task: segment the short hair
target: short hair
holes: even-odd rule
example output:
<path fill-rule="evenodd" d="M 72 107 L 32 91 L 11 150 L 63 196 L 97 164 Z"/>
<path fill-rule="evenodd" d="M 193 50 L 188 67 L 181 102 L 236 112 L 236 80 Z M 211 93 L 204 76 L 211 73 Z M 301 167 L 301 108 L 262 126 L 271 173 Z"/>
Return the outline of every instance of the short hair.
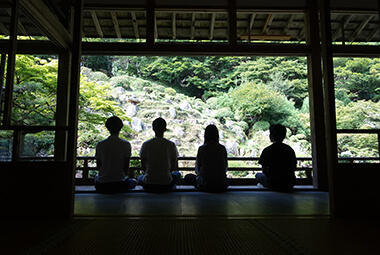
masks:
<path fill-rule="evenodd" d="M 156 132 L 163 132 L 167 130 L 166 127 L 166 122 L 163 118 L 159 117 L 160 118 L 157 118 L 153 121 L 152 126 L 153 130 Z"/>
<path fill-rule="evenodd" d="M 280 124 L 273 124 L 275 125 L 271 125 L 269 129 L 270 133 L 270 135 L 273 139 L 274 141 L 279 142 L 283 141 L 285 139 L 286 135 L 286 130 L 285 126 L 284 126 Z"/>
<path fill-rule="evenodd" d="M 123 126 L 123 122 L 122 121 L 119 117 L 115 116 L 109 117 L 106 121 L 105 125 L 108 130 L 111 134 L 114 134 L 119 133 Z"/>
<path fill-rule="evenodd" d="M 205 144 L 211 141 L 219 142 L 219 134 L 218 129 L 215 125 L 211 124 L 206 127 L 204 135 L 204 142 Z"/>

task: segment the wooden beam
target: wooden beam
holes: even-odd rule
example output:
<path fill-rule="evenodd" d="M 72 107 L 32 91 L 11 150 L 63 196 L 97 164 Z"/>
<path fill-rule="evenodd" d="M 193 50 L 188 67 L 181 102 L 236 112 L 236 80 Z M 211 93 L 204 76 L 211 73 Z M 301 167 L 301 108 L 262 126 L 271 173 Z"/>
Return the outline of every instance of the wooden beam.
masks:
<path fill-rule="evenodd" d="M 305 56 L 309 54 L 310 48 L 303 44 L 292 44 L 270 43 L 256 43 L 236 45 L 232 45 L 228 43 L 157 43 L 150 45 L 143 43 L 111 43 L 89 42 L 83 42 L 83 55 L 125 55 L 148 56 L 156 55 L 159 56 L 173 56 L 177 55 L 192 56 L 202 55 L 225 56 L 296 56 Z"/>
<path fill-rule="evenodd" d="M 343 29 L 345 29 L 345 28 L 349 23 L 353 17 L 353 15 L 349 15 L 344 17 Z M 332 36 L 332 41 L 336 41 L 339 36 L 339 35 L 341 31 L 341 29 L 337 29 L 335 33 Z"/>
<path fill-rule="evenodd" d="M 21 0 L 20 2 L 22 6 L 25 15 L 26 15 L 32 20 L 36 21 L 35 24 L 45 35 L 60 47 L 67 49 L 71 47 L 71 43 L 72 39 L 70 34 L 54 14 L 50 10 L 42 0 Z"/>
<path fill-rule="evenodd" d="M 174 11 L 172 14 L 172 39 L 175 40 L 176 38 L 176 14 Z"/>
<path fill-rule="evenodd" d="M 154 14 L 154 39 L 157 39 L 159 35 L 158 32 L 157 21 L 156 14 Z"/>
<path fill-rule="evenodd" d="M 19 11 L 19 1 L 16 0 L 12 2 L 10 25 L 9 51 L 8 53 L 7 66 L 6 83 L 5 87 L 4 106 L 4 111 L 2 123 L 5 126 L 9 126 L 11 123 L 11 115 L 13 95 L 14 82 L 15 64 L 16 60 L 17 40 L 17 34 Z"/>
<path fill-rule="evenodd" d="M 103 32 L 99 23 L 99 21 L 97 17 L 97 15 L 95 11 L 90 11 L 92 18 L 94 24 L 97 32 L 100 37 L 103 38 L 104 34 L 103 36 Z"/>
<path fill-rule="evenodd" d="M 264 24 L 262 31 L 262 32 L 264 35 L 267 31 L 268 26 L 270 26 L 270 22 L 271 23 L 273 19 L 272 16 L 273 16 L 272 14 L 268 14 L 268 15 Z"/>
<path fill-rule="evenodd" d="M 111 13 L 112 20 L 114 27 L 114 28 L 117 38 L 121 38 L 121 34 L 119 24 L 117 19 L 117 15 L 115 11 L 111 11 L 110 13 Z"/>
<path fill-rule="evenodd" d="M 192 14 L 192 21 L 191 25 L 190 38 L 192 40 L 194 40 L 195 30 L 195 17 L 196 19 L 195 15 L 197 14 L 193 13 Z"/>
<path fill-rule="evenodd" d="M 216 17 L 216 13 L 212 13 L 211 15 L 210 28 L 209 40 L 212 40 L 213 39 L 214 31 L 215 21 Z"/>
<path fill-rule="evenodd" d="M 135 12 L 131 12 L 131 15 L 133 27 L 136 40 L 137 38 L 138 40 L 140 36 L 139 35 L 139 30 L 137 21 Z"/>
<path fill-rule="evenodd" d="M 350 39 L 350 42 L 352 42 L 359 36 L 362 31 L 373 17 L 372 15 L 370 16 L 361 22 L 361 23 L 357 28 L 352 35 Z"/>
<path fill-rule="evenodd" d="M 291 37 L 290 35 L 249 35 L 241 35 L 240 38 L 242 40 L 268 40 L 273 41 L 271 40 L 278 41 L 288 41 L 292 38 Z"/>
<path fill-rule="evenodd" d="M 248 36 L 248 40 L 249 42 L 251 41 L 252 31 L 253 28 L 256 15 L 256 13 L 254 13 L 250 15 L 249 18 L 247 32 Z"/>

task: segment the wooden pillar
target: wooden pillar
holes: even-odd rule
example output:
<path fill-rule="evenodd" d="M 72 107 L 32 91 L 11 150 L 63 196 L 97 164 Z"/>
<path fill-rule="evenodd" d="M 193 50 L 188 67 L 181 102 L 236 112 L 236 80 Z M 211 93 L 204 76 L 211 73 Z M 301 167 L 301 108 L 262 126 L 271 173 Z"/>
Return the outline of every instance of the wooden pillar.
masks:
<path fill-rule="evenodd" d="M 330 206 L 331 214 L 335 216 L 334 184 L 336 181 L 335 177 L 337 168 L 337 135 L 336 126 L 335 103 L 334 78 L 332 46 L 331 25 L 331 21 L 330 0 L 320 0 L 320 5 L 321 39 L 321 49 L 323 72 L 323 90 L 325 114 L 326 142 L 326 156 L 329 182 Z"/>
<path fill-rule="evenodd" d="M 311 47 L 311 55 L 307 55 L 308 73 L 309 102 L 310 114 L 310 121 L 312 144 L 313 170 L 313 183 L 314 187 L 324 191 L 328 191 L 328 180 L 327 173 L 326 152 L 325 130 L 324 115 L 322 79 L 321 60 L 321 50 L 319 32 L 318 10 L 317 1 L 309 1 L 307 11 L 305 14 L 306 37 L 307 45 Z"/>
<path fill-rule="evenodd" d="M 229 36 L 228 38 L 229 44 L 233 46 L 236 45 L 237 41 L 237 19 L 236 4 L 235 0 L 229 0 L 228 17 L 229 27 L 228 25 L 229 31 Z"/>
<path fill-rule="evenodd" d="M 149 0 L 147 1 L 146 16 L 146 43 L 148 46 L 152 46 L 155 42 L 155 7 L 154 9 L 155 4 L 154 0 Z"/>
<path fill-rule="evenodd" d="M 8 53 L 7 70 L 6 81 L 5 92 L 4 105 L 3 126 L 10 126 L 11 114 L 11 110 L 13 95 L 14 79 L 15 65 L 16 59 L 17 37 L 17 26 L 18 22 L 19 4 L 19 0 L 13 0 L 12 3 L 11 15 L 10 26 L 10 35 Z"/>
<path fill-rule="evenodd" d="M 67 158 L 68 166 L 70 170 L 69 178 L 67 188 L 68 195 L 72 198 L 69 200 L 71 203 L 68 207 L 68 215 L 73 215 L 74 195 L 74 181 L 76 165 L 77 149 L 77 137 L 78 121 L 80 76 L 81 49 L 83 17 L 83 0 L 77 0 L 74 4 L 73 29 L 72 54 L 70 74 L 69 105 L 68 133 L 67 150 Z"/>
<path fill-rule="evenodd" d="M 68 50 L 59 54 L 58 74 L 57 89 L 57 97 L 56 122 L 56 126 L 61 127 L 68 126 L 69 112 L 69 96 L 70 80 L 71 58 L 71 54 Z M 67 138 L 68 138 L 66 130 L 57 130 L 55 134 L 54 152 L 54 156 L 56 161 L 65 161 L 67 157 Z"/>
<path fill-rule="evenodd" d="M 3 89 L 5 73 L 6 61 L 6 56 L 8 56 L 4 53 L 5 54 L 1 54 L 0 65 L 0 117 L 2 113 L 3 97 Z"/>

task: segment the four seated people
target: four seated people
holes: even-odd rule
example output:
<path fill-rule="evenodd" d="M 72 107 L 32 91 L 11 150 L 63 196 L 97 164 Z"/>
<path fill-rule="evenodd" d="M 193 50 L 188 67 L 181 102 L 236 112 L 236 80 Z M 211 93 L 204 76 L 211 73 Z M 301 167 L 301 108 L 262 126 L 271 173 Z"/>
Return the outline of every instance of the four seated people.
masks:
<path fill-rule="evenodd" d="M 131 146 L 129 142 L 118 137 L 123 124 L 120 118 L 113 116 L 106 120 L 106 128 L 110 131 L 110 136 L 96 145 L 96 160 L 99 173 L 95 178 L 95 187 L 98 192 L 105 193 L 125 192 L 134 188 L 139 183 L 147 192 L 168 192 L 174 190 L 182 177 L 178 169 L 178 151 L 175 144 L 163 137 L 166 130 L 166 121 L 162 118 L 155 119 L 152 124 L 155 137 L 143 143 L 140 152 L 141 164 L 144 174 L 139 176 L 137 182 L 134 176 L 134 172 L 129 170 L 129 163 L 131 155 Z M 286 128 L 279 124 L 270 126 L 270 140 L 274 143 L 264 149 L 260 157 L 259 162 L 263 169 L 262 173 L 256 173 L 256 181 L 264 187 L 277 191 L 286 192 L 292 191 L 295 180 L 296 157 L 293 148 L 281 142 L 286 138 Z M 223 192 L 227 190 L 228 184 L 226 173 L 228 167 L 227 152 L 225 147 L 219 143 L 219 133 L 216 125 L 208 125 L 205 130 L 204 137 L 204 144 L 199 147 L 196 159 L 195 174 L 187 174 L 184 179 L 186 184 L 194 185 L 198 190 L 208 192 Z"/>

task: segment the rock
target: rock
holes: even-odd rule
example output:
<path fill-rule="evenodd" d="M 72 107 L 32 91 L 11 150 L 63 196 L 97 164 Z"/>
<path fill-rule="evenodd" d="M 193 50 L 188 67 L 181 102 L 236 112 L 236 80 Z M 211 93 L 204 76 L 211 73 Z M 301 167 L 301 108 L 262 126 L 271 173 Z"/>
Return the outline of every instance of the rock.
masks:
<path fill-rule="evenodd" d="M 219 137 L 220 139 L 224 139 L 224 131 L 223 130 L 219 130 Z"/>
<path fill-rule="evenodd" d="M 183 137 L 185 133 L 181 127 L 175 127 L 174 131 L 173 132 L 176 137 L 180 137 L 181 138 Z"/>
<path fill-rule="evenodd" d="M 133 117 L 137 114 L 138 106 L 135 104 L 129 104 L 127 107 L 126 111 L 126 115 L 129 117 Z"/>
<path fill-rule="evenodd" d="M 136 117 L 134 118 L 132 118 L 131 127 L 134 131 L 139 132 L 143 131 L 143 124 L 141 120 L 142 119 L 140 119 Z"/>
<path fill-rule="evenodd" d="M 227 152 L 228 153 L 233 154 L 231 155 L 237 156 L 238 152 L 238 143 L 235 141 L 227 140 L 226 144 L 225 145 Z"/>
<path fill-rule="evenodd" d="M 235 122 L 234 122 L 230 120 L 226 120 L 225 122 L 225 126 L 229 129 L 235 129 L 237 127 Z"/>
<path fill-rule="evenodd" d="M 114 98 L 120 98 L 120 96 L 124 95 L 125 97 L 125 89 L 121 87 L 114 87 L 111 92 L 111 96 Z"/>
<path fill-rule="evenodd" d="M 176 139 L 177 138 L 174 138 L 170 139 L 176 146 L 180 146 L 181 144 L 180 140 Z"/>
<path fill-rule="evenodd" d="M 179 106 L 181 110 L 187 111 L 192 109 L 191 105 L 186 101 L 183 101 Z"/>
<path fill-rule="evenodd" d="M 169 113 L 172 118 L 175 119 L 177 115 L 176 111 L 174 107 L 170 107 L 169 109 Z"/>
<path fill-rule="evenodd" d="M 173 104 L 173 101 L 169 99 L 167 99 L 164 101 L 168 104 Z"/>

